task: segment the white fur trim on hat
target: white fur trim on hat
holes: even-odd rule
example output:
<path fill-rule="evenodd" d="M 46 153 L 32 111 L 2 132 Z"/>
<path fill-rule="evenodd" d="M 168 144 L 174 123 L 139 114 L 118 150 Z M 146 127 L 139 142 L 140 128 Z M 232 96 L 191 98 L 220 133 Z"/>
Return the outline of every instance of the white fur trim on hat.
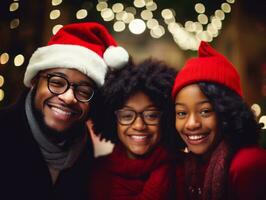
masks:
<path fill-rule="evenodd" d="M 75 45 L 70 45 L 56 44 L 39 48 L 35 51 L 30 59 L 28 66 L 25 73 L 24 79 L 24 83 L 27 87 L 31 87 L 31 81 L 38 72 L 42 70 L 54 68 L 71 68 L 76 69 L 86 75 L 90 78 L 95 81 L 95 83 L 99 86 L 103 85 L 106 72 L 107 72 L 107 66 L 103 59 L 99 55 L 93 51 L 87 48 L 81 46 Z"/>
<path fill-rule="evenodd" d="M 127 51 L 123 48 L 119 46 L 115 47 L 116 46 L 109 46 L 105 51 L 103 55 L 103 59 L 104 59 L 106 64 L 113 69 L 117 69 L 121 68 L 127 63 L 129 59 L 129 55 Z"/>

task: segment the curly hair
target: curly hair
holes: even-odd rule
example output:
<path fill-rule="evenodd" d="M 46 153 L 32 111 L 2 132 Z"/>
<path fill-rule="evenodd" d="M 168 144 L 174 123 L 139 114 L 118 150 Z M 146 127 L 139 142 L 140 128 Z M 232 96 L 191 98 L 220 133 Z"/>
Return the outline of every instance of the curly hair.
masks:
<path fill-rule="evenodd" d="M 204 94 L 211 102 L 217 115 L 218 123 L 218 129 L 219 133 L 231 147 L 231 148 L 236 150 L 240 148 L 245 146 L 254 145 L 258 144 L 259 135 L 260 131 L 260 126 L 256 121 L 254 113 L 250 109 L 240 96 L 233 91 L 226 87 L 222 85 L 217 83 L 203 82 L 199 82 L 198 84 L 201 90 Z"/>
<path fill-rule="evenodd" d="M 120 70 L 114 71 L 109 71 L 106 77 L 105 83 L 102 89 L 103 101 L 103 105 L 101 108 L 101 113 L 97 118 L 93 120 L 94 125 L 92 129 L 103 138 L 117 144 L 118 139 L 117 132 L 117 119 L 115 115 L 115 111 L 123 107 L 128 98 L 136 92 L 141 91 L 147 95 L 155 105 L 163 113 L 161 118 L 160 127 L 162 131 L 162 140 L 169 146 L 176 136 L 177 135 L 174 126 L 174 115 L 173 103 L 171 97 L 171 92 L 176 72 L 176 71 L 165 64 L 156 60 L 148 59 L 138 65 L 131 63 Z"/>

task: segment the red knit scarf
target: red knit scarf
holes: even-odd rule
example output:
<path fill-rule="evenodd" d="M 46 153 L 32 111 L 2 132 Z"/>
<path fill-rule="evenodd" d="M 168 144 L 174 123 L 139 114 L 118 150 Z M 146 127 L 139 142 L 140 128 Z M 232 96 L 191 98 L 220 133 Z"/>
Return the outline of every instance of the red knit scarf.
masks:
<path fill-rule="evenodd" d="M 107 171 L 111 177 L 110 178 L 112 186 L 109 187 L 108 194 L 110 195 L 110 199 L 123 200 L 165 200 L 173 198 L 174 180 L 174 165 L 171 165 L 171 163 L 174 159 L 173 158 L 166 149 L 162 147 L 158 147 L 151 152 L 151 153 L 144 157 L 136 159 L 132 159 L 128 158 L 125 148 L 119 145 L 114 148 L 113 153 L 107 157 L 106 167 Z"/>
<path fill-rule="evenodd" d="M 209 161 L 209 163 L 204 163 L 197 158 L 197 156 L 190 154 L 185 163 L 186 187 L 187 198 L 192 200 L 221 200 L 226 199 L 227 191 L 227 181 L 230 157 L 229 153 L 229 149 L 223 140 L 213 152 Z"/>
<path fill-rule="evenodd" d="M 156 148 L 149 154 L 147 156 L 136 159 L 129 159 L 126 153 L 126 149 L 121 145 L 116 145 L 114 149 L 112 154 L 108 157 L 107 163 L 111 163 L 109 164 L 110 168 L 110 171 L 114 174 L 127 178 L 137 178 L 149 175 L 153 170 L 163 164 L 168 163 L 172 160 L 173 160 L 173 158 L 166 149 L 162 147 L 158 147 Z"/>

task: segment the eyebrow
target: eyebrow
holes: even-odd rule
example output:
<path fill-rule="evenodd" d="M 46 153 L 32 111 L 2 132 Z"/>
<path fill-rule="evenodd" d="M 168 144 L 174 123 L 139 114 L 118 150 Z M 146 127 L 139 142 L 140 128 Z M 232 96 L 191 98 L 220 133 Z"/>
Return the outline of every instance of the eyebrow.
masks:
<path fill-rule="evenodd" d="M 197 102 L 197 105 L 201 105 L 207 103 L 212 103 L 208 100 L 203 100 L 199 102 Z M 175 106 L 181 105 L 179 106 L 185 106 L 185 103 L 175 102 Z"/>
<path fill-rule="evenodd" d="M 82 85 L 83 84 L 85 84 L 89 86 L 96 87 L 96 85 L 93 80 L 87 79 L 89 80 L 82 80 L 78 83 Z M 63 76 L 62 77 L 66 78 L 69 82 L 68 77 L 68 76 L 63 73 L 59 72 L 52 72 L 48 74 Z"/>
<path fill-rule="evenodd" d="M 154 105 L 149 105 L 145 107 L 144 110 L 146 110 L 150 108 L 150 109 L 159 110 L 158 107 L 157 107 Z M 125 105 L 121 108 L 127 108 L 132 110 L 136 110 L 130 106 L 126 105 Z"/>

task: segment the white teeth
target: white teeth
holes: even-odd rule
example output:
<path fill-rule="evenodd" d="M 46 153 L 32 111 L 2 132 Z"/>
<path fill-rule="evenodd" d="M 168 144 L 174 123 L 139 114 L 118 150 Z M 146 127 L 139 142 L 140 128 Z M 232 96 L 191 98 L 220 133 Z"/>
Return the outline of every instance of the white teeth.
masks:
<path fill-rule="evenodd" d="M 205 137 L 205 135 L 191 135 L 187 136 L 189 140 L 199 140 Z"/>
<path fill-rule="evenodd" d="M 141 140 L 146 138 L 148 136 L 141 136 L 135 135 L 131 135 L 130 137 L 137 140 Z"/>
<path fill-rule="evenodd" d="M 56 107 L 52 107 L 51 109 L 60 114 L 70 116 L 71 114 L 71 112 L 68 112 L 63 110 Z"/>

